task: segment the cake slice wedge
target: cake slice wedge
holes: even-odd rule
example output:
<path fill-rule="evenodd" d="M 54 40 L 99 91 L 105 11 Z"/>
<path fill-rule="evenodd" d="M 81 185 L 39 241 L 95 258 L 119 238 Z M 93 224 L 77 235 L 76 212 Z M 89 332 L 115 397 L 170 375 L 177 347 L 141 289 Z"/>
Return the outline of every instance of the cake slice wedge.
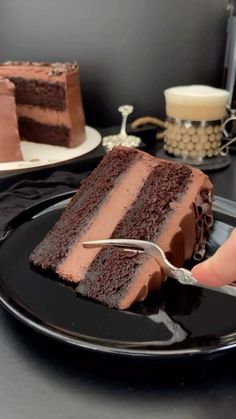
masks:
<path fill-rule="evenodd" d="M 53 271 L 62 279 L 77 284 L 77 293 L 112 307 L 125 309 L 135 302 L 145 299 L 150 290 L 160 288 L 164 276 L 156 261 L 147 255 L 127 252 L 121 249 L 111 247 L 87 249 L 83 247 L 83 241 L 112 238 L 123 238 L 149 240 L 158 244 L 176 266 L 181 266 L 193 256 L 202 256 L 212 221 L 211 205 L 212 199 L 212 186 L 207 176 L 200 171 L 189 166 L 162 160 L 135 149 L 117 147 L 107 154 L 99 165 L 83 183 L 53 228 L 31 254 L 30 260 L 34 266 Z"/>

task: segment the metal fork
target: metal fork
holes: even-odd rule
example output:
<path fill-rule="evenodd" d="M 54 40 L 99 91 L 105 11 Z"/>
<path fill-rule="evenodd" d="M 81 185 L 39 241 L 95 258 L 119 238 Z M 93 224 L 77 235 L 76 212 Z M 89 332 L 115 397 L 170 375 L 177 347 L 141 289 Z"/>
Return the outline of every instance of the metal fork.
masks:
<path fill-rule="evenodd" d="M 179 282 L 184 285 L 190 285 L 204 288 L 219 292 L 230 295 L 236 297 L 236 282 L 230 285 L 226 285 L 219 287 L 213 287 L 207 286 L 198 282 L 192 275 L 190 271 L 184 268 L 178 268 L 169 262 L 165 254 L 161 248 L 157 245 L 153 243 L 148 241 L 127 239 L 109 239 L 105 240 L 87 241 L 83 243 L 83 247 L 89 248 L 109 246 L 113 246 L 122 248 L 127 251 L 137 251 L 148 255 L 153 257 L 157 262 L 160 266 L 165 274 L 169 277 L 175 278 Z"/>

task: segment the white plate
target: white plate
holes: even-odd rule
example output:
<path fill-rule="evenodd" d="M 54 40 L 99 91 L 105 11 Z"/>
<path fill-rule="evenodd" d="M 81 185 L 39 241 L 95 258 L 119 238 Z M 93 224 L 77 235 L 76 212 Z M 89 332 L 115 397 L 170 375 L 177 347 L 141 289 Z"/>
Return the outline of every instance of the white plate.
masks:
<path fill-rule="evenodd" d="M 93 150 L 100 144 L 101 140 L 101 136 L 99 132 L 92 127 L 86 126 L 86 138 L 84 142 L 77 147 L 73 148 L 67 148 L 58 146 L 54 146 L 46 144 L 42 144 L 26 141 L 21 141 L 21 148 L 24 160 L 25 161 L 17 161 L 4 163 L 0 163 L 0 173 L 7 172 L 18 171 L 22 171 L 26 169 L 42 167 L 43 166 L 52 165 L 57 163 L 64 162 L 77 158 Z"/>

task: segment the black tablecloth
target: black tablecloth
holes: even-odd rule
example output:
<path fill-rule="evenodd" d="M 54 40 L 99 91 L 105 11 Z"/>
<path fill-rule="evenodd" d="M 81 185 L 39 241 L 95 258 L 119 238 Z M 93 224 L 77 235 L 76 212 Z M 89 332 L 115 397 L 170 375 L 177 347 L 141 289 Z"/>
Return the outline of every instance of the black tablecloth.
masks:
<path fill-rule="evenodd" d="M 0 228 L 2 229 L 4 225 L 20 212 L 30 206 L 42 200 L 58 194 L 70 191 L 76 189 L 79 185 L 82 179 L 88 175 L 88 171 L 82 174 L 56 171 L 43 180 L 33 180 L 27 179 L 18 181 L 7 190 L 0 192 Z"/>

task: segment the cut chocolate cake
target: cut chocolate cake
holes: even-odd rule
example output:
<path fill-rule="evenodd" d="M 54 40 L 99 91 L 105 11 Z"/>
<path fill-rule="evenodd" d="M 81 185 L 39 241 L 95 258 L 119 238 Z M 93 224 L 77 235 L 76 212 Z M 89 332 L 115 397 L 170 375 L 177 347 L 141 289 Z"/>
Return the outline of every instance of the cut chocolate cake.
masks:
<path fill-rule="evenodd" d="M 18 130 L 15 99 L 15 88 L 14 84 L 7 79 L 0 77 L 0 162 L 4 162 L 17 161 L 22 160 L 22 156 L 20 148 L 20 138 Z"/>
<path fill-rule="evenodd" d="M 56 272 L 62 279 L 78 283 L 77 290 L 81 295 L 94 299 L 109 306 L 124 309 L 136 301 L 143 300 L 151 289 L 159 288 L 163 278 L 163 273 L 153 258 L 143 254 L 139 254 L 112 247 L 87 249 L 83 247 L 83 241 L 112 238 L 124 238 L 150 240 L 158 244 L 165 252 L 170 260 L 179 267 L 194 255 L 202 255 L 212 221 L 211 206 L 211 192 L 212 186 L 207 176 L 200 171 L 191 167 L 159 159 L 134 149 L 117 147 L 107 154 L 99 165 L 83 183 L 56 224 L 31 254 L 30 259 L 33 265 Z"/>
<path fill-rule="evenodd" d="M 84 116 L 78 74 L 78 67 L 76 64 L 62 63 L 47 64 L 43 63 L 19 62 L 7 62 L 0 65 L 0 76 L 9 78 L 15 84 L 16 90 L 17 113 L 18 117 L 20 135 L 23 139 L 35 142 L 62 146 L 67 147 L 74 147 L 82 143 L 85 137 L 85 127 Z"/>

